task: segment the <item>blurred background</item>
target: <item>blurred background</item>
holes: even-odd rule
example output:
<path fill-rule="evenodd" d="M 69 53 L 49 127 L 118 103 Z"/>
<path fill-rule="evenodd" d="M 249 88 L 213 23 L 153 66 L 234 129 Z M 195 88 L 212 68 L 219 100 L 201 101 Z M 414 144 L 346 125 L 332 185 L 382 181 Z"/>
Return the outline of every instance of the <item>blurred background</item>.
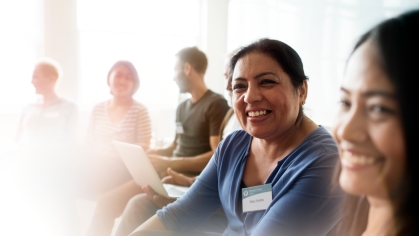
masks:
<path fill-rule="evenodd" d="M 196 45 L 206 53 L 209 59 L 209 66 L 206 77 L 206 82 L 209 88 L 219 93 L 224 94 L 224 59 L 227 53 L 262 37 L 267 37 L 281 40 L 293 47 L 302 58 L 309 81 L 309 96 L 305 107 L 306 113 L 318 123 L 328 127 L 333 121 L 334 108 L 338 101 L 337 94 L 346 59 L 359 35 L 380 20 L 396 15 L 406 10 L 419 7 L 419 0 L 210 0 L 16 0 L 12 1 L 0 0 L 0 66 L 2 74 L 0 81 L 0 150 L 7 150 L 11 145 L 20 113 L 25 105 L 35 99 L 34 90 L 30 82 L 34 63 L 37 58 L 44 56 L 52 57 L 62 65 L 64 75 L 58 87 L 59 93 L 77 103 L 80 109 L 80 133 L 84 132 L 83 128 L 94 104 L 110 98 L 106 77 L 111 64 L 120 59 L 127 59 L 134 63 L 140 75 L 141 87 L 135 98 L 148 107 L 153 123 L 153 146 L 161 145 L 174 138 L 174 111 L 178 103 L 184 96 L 179 95 L 177 86 L 172 80 L 174 55 L 180 48 Z"/>
<path fill-rule="evenodd" d="M 153 132 L 152 146 L 159 147 L 173 140 L 175 132 L 175 111 L 177 104 L 188 96 L 180 93 L 173 80 L 174 54 L 183 47 L 196 46 L 205 52 L 209 60 L 209 66 L 205 77 L 208 87 L 217 93 L 224 94 L 224 63 L 227 53 L 263 37 L 281 40 L 295 49 L 301 57 L 309 80 L 309 92 L 304 111 L 317 123 L 329 127 L 333 123 L 334 111 L 339 101 L 338 92 L 346 61 L 357 38 L 376 23 L 412 8 L 419 8 L 419 0 L 201 0 L 0 0 L 0 67 L 1 71 L 0 86 L 0 188 L 9 190 L 17 188 L 16 178 L 27 184 L 27 180 L 18 175 L 1 154 L 15 147 L 13 141 L 20 115 L 24 106 L 37 98 L 31 82 L 34 63 L 39 57 L 47 56 L 56 60 L 61 64 L 64 74 L 58 86 L 59 94 L 75 102 L 79 108 L 79 135 L 82 140 L 90 113 L 95 104 L 110 98 L 106 77 L 111 65 L 119 59 L 131 60 L 138 69 L 141 85 L 135 99 L 146 105 L 151 115 Z M 0 217 L 0 225 L 9 222 L 10 233 L 17 228 L 30 230 L 36 226 L 36 210 L 26 217 L 34 224 L 24 227 L 19 224 L 21 215 L 29 205 L 25 198 L 25 192 L 31 189 L 25 188 L 16 195 L 9 195 L 2 193 L 0 210 L 6 218 Z M 13 204 L 19 204 L 22 211 L 18 212 Z M 15 217 L 12 221 L 3 220 Z"/>

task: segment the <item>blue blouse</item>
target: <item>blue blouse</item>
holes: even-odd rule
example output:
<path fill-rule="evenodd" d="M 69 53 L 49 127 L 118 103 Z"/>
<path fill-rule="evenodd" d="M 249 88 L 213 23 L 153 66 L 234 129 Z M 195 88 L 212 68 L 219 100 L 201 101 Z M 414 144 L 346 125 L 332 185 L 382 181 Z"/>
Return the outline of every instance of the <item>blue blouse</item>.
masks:
<path fill-rule="evenodd" d="M 266 210 L 242 213 L 242 178 L 252 138 L 249 134 L 242 130 L 235 131 L 220 143 L 207 166 L 186 194 L 175 202 L 156 212 L 158 216 L 168 230 L 185 231 L 192 231 L 201 226 L 221 205 L 227 215 L 229 225 L 222 235 L 326 235 L 340 219 L 340 205 L 344 196 L 340 188 L 332 188 L 332 177 L 336 163 L 339 159 L 336 145 L 329 133 L 323 127 L 319 127 L 307 136 L 299 146 L 279 162 L 266 181 L 272 185 L 272 202 Z"/>

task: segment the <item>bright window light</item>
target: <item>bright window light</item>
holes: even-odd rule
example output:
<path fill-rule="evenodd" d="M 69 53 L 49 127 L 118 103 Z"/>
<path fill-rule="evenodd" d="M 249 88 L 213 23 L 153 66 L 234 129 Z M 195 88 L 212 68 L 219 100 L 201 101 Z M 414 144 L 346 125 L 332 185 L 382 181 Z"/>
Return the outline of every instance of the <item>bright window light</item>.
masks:
<path fill-rule="evenodd" d="M 162 142 L 164 138 L 173 139 L 175 127 L 175 110 L 178 104 L 178 99 L 179 94 L 177 85 L 173 81 L 173 73 L 175 53 L 185 47 L 199 45 L 201 34 L 200 28 L 201 16 L 201 0 L 155 0 L 151 1 L 147 0 L 78 0 L 78 26 L 80 33 L 80 54 L 81 76 L 79 84 L 79 108 L 89 113 L 94 105 L 111 97 L 106 77 L 109 69 L 117 60 L 129 60 L 135 65 L 140 77 L 140 88 L 134 97 L 138 101 L 144 104 L 148 109 L 152 119 L 153 135 L 155 142 Z"/>
<path fill-rule="evenodd" d="M 24 106 L 35 99 L 34 90 L 31 81 L 33 65 L 42 48 L 42 18 L 41 11 L 42 7 L 41 0 L 17 0 L 15 1 L 0 1 L 0 31 L 2 35 L 0 38 L 0 66 L 2 74 L 0 81 L 0 153 L 4 150 L 8 149 L 12 144 L 13 137 L 16 131 L 17 121 Z"/>
<path fill-rule="evenodd" d="M 227 50 L 231 51 L 238 47 L 248 44 L 262 37 L 266 37 L 280 40 L 288 44 L 296 50 L 302 59 L 305 71 L 309 78 L 309 89 L 307 102 L 305 106 L 305 113 L 318 123 L 327 127 L 332 124 L 339 99 L 339 93 L 340 80 L 343 74 L 345 62 L 357 38 L 375 24 L 382 20 L 399 14 L 409 9 L 419 8 L 418 0 L 371 0 L 367 1 L 355 0 L 348 0 L 334 1 L 328 0 L 304 1 L 282 0 L 230 0 L 228 12 L 228 33 Z"/>

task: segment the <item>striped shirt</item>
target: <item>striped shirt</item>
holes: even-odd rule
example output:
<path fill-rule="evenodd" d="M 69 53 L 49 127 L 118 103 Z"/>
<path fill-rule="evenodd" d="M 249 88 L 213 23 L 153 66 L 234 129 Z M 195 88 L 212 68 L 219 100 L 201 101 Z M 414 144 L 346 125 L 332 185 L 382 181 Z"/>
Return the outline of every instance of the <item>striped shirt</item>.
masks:
<path fill-rule="evenodd" d="M 146 150 L 149 148 L 151 136 L 151 123 L 148 111 L 146 107 L 137 101 L 134 101 L 124 118 L 118 122 L 111 121 L 107 110 L 110 100 L 97 104 L 94 108 L 90 118 L 89 131 L 89 143 L 94 155 L 101 157 L 116 157 L 118 156 L 116 151 L 112 144 L 112 140 L 116 140 L 129 143 L 140 145 Z"/>

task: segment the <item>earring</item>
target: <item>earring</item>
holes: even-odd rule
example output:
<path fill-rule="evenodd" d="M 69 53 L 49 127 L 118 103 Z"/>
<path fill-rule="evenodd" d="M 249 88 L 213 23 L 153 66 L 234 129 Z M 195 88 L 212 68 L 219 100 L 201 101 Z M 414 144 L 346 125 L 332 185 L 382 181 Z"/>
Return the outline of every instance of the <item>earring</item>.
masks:
<path fill-rule="evenodd" d="M 306 104 L 305 103 L 304 99 L 302 102 L 302 105 Z"/>

